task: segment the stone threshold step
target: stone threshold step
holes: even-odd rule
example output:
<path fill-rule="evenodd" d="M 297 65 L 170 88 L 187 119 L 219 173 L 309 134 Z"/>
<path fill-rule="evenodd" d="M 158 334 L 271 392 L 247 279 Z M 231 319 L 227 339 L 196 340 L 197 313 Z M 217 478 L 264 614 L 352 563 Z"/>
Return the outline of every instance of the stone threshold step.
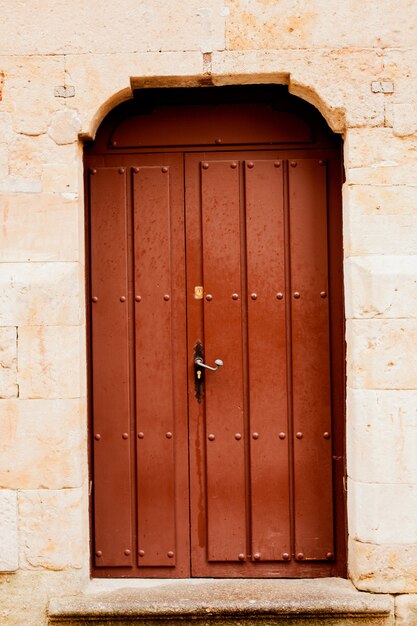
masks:
<path fill-rule="evenodd" d="M 125 581 L 92 581 L 84 592 L 76 596 L 53 598 L 49 605 L 49 625 L 78 626 L 89 624 L 112 626 L 127 625 L 160 626 L 164 624 L 206 626 L 229 624 L 246 626 L 283 624 L 291 626 L 391 626 L 394 622 L 393 600 L 390 596 L 358 592 L 351 582 L 343 579 L 329 578 L 325 579 L 282 580 L 209 579 Z"/>

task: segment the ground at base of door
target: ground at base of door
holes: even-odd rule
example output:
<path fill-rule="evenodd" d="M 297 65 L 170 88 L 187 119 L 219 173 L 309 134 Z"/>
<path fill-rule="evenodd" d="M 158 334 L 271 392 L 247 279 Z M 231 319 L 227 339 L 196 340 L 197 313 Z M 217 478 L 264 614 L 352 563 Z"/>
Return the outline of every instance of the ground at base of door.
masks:
<path fill-rule="evenodd" d="M 49 606 L 49 625 L 78 626 L 89 624 L 112 626 L 130 625 L 159 626 L 163 624 L 177 625 L 197 624 L 203 626 L 230 624 L 237 626 L 272 626 L 279 623 L 288 626 L 392 626 L 394 622 L 393 600 L 390 596 L 360 592 L 348 580 L 329 578 L 295 580 L 199 579 L 168 581 L 142 580 L 92 581 L 84 593 L 75 596 L 52 599 Z"/>

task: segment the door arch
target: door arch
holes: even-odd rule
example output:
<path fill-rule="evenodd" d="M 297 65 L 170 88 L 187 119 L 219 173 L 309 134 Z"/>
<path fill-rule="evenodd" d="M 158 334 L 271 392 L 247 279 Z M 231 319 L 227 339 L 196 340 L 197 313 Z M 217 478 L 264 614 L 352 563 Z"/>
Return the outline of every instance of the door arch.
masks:
<path fill-rule="evenodd" d="M 150 577 L 300 577 L 346 575 L 344 468 L 344 341 L 341 208 L 341 142 L 315 109 L 277 85 L 173 90 L 162 90 L 144 90 L 109 114 L 84 152 L 88 209 L 91 432 L 93 571 L 95 576 Z M 220 357 L 225 363 L 215 373 L 200 366 L 199 357 L 211 366 Z"/>

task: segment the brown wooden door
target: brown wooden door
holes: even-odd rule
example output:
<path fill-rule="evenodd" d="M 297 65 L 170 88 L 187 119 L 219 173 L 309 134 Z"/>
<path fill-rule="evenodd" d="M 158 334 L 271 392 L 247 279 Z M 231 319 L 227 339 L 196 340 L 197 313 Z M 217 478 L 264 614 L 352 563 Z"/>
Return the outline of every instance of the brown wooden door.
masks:
<path fill-rule="evenodd" d="M 328 149 L 265 149 L 261 147 L 236 150 L 131 152 L 90 156 L 88 162 L 91 329 L 91 406 L 92 422 L 93 572 L 95 576 L 155 577 L 306 577 L 344 574 L 343 491 L 343 334 L 341 281 L 340 165 L 338 152 Z M 218 358 L 225 363 L 214 372 L 195 364 L 196 353 L 211 367 Z"/>
<path fill-rule="evenodd" d="M 94 565 L 99 575 L 189 576 L 189 538 L 187 381 L 183 166 L 183 156 L 172 154 L 139 157 L 116 166 L 107 163 L 89 170 L 90 207 L 92 376 L 94 535 Z"/>
<path fill-rule="evenodd" d="M 191 378 L 189 394 L 192 574 L 198 576 L 261 576 L 302 574 L 299 564 L 334 561 L 329 327 L 326 174 L 327 161 L 317 158 L 299 158 L 289 161 L 267 153 L 192 154 L 186 160 L 187 253 L 189 349 L 191 355 L 197 339 L 203 343 L 205 359 L 211 366 L 218 357 L 225 362 L 216 372 L 204 372 L 204 400 L 196 403 L 194 382 Z M 195 285 L 203 287 L 203 299 L 194 298 Z"/>

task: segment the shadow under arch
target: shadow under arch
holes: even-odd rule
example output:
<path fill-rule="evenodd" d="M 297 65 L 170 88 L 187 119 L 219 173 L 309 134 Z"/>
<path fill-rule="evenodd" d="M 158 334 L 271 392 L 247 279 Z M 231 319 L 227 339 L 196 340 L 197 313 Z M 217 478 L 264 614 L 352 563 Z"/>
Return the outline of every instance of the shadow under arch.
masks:
<path fill-rule="evenodd" d="M 299 86 L 295 87 L 291 85 L 290 89 L 301 90 L 300 95 L 291 94 L 287 85 L 275 84 L 248 84 L 244 85 L 228 85 L 208 87 L 196 87 L 146 88 L 133 90 L 127 89 L 120 91 L 102 105 L 95 115 L 91 125 L 94 130 L 94 136 L 85 133 L 82 137 L 88 150 L 94 145 L 103 147 L 103 141 L 104 135 L 121 120 L 126 120 L 136 115 L 147 115 L 159 108 L 185 106 L 190 107 L 217 106 L 229 104 L 245 104 L 268 103 L 273 110 L 287 112 L 298 117 L 301 124 L 304 120 L 314 131 L 314 140 L 316 144 L 324 144 L 335 147 L 341 144 L 341 136 L 333 130 L 317 106 L 322 103 L 316 94 L 308 92 L 311 103 L 305 99 L 305 89 Z M 205 123 L 203 118 L 200 123 Z"/>

